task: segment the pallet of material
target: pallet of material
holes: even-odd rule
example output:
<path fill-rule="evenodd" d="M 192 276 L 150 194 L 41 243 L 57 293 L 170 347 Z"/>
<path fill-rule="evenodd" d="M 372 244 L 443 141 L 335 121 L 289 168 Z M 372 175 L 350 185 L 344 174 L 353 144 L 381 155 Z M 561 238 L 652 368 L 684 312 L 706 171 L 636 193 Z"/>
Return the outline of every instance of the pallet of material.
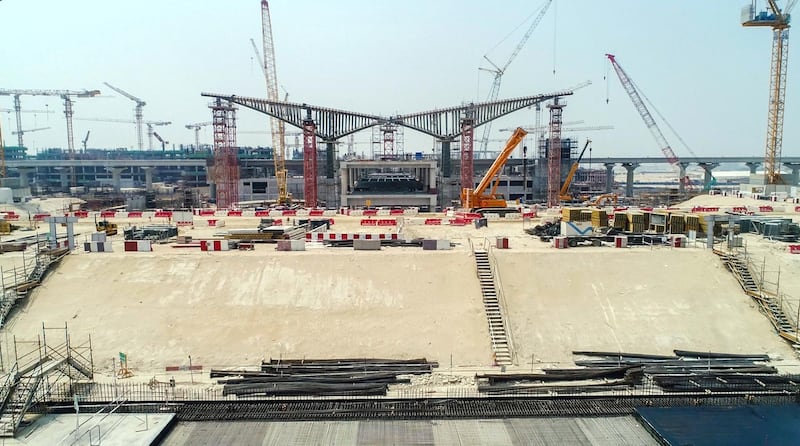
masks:
<path fill-rule="evenodd" d="M 584 209 L 580 208 L 563 208 L 561 211 L 562 217 L 562 221 L 582 221 L 582 213 Z"/>
<path fill-rule="evenodd" d="M 628 223 L 628 217 L 626 213 L 616 213 L 614 216 L 613 223 L 612 225 L 614 229 L 623 230 L 627 229 Z"/>
<path fill-rule="evenodd" d="M 627 214 L 628 218 L 628 231 L 636 233 L 643 233 L 648 227 L 648 221 L 646 221 L 644 213 L 638 212 L 630 212 Z"/>
<path fill-rule="evenodd" d="M 699 232 L 700 230 L 700 220 L 701 220 L 700 216 L 694 214 L 685 215 L 685 228 L 687 232 L 691 230 Z"/>
<path fill-rule="evenodd" d="M 671 214 L 669 218 L 669 232 L 673 234 L 686 234 L 686 225 L 685 216 L 682 214 Z"/>
<path fill-rule="evenodd" d="M 590 220 L 592 223 L 592 227 L 598 228 L 603 227 L 608 227 L 609 220 L 607 212 L 604 210 L 596 209 L 591 211 L 591 216 Z"/>

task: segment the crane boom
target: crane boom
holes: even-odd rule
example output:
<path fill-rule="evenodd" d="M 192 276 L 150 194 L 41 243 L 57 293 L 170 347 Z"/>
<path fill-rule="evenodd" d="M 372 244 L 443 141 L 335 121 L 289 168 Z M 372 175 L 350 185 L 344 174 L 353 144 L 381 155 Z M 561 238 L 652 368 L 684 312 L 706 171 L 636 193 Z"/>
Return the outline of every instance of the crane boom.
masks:
<path fill-rule="evenodd" d="M 494 77 L 488 100 L 491 102 L 497 100 L 502 79 L 506 70 L 521 51 L 544 16 L 553 0 L 546 0 L 531 24 L 503 66 L 499 67 L 495 64 L 485 55 L 483 56 L 495 69 L 489 69 L 481 68 L 482 70 L 494 73 Z M 488 121 L 484 126 L 480 150 L 485 158 L 488 146 L 488 141 L 492 125 L 492 121 Z"/>
<path fill-rule="evenodd" d="M 278 92 L 278 85 L 274 46 L 268 0 L 261 0 L 262 14 L 262 28 L 264 60 L 264 68 L 266 79 L 268 97 L 269 101 L 279 101 Z M 284 135 L 285 129 L 284 122 L 273 117 L 269 117 L 273 149 L 274 166 L 278 191 L 278 203 L 283 204 L 289 201 L 287 186 L 287 173 L 285 165 L 285 150 Z"/>
<path fill-rule="evenodd" d="M 570 200 L 572 197 L 568 193 L 571 183 L 582 159 L 587 149 L 591 143 L 591 139 L 587 139 L 585 144 L 576 161 L 572 165 L 568 173 L 564 183 L 559 193 L 561 201 Z"/>
<path fill-rule="evenodd" d="M 477 186 L 474 190 L 467 188 L 462 189 L 461 198 L 461 203 L 464 208 L 471 208 L 505 207 L 505 200 L 496 195 L 496 190 L 499 183 L 499 174 L 510 156 L 523 139 L 527 133 L 523 128 L 517 128 L 507 142 L 504 148 L 492 164 Z M 491 192 L 487 195 L 485 190 L 492 184 Z"/>
<path fill-rule="evenodd" d="M 680 162 L 678 158 L 664 136 L 629 76 L 619 64 L 616 60 L 615 56 L 611 54 L 606 54 L 619 78 L 622 85 L 650 132 L 661 148 L 663 154 L 671 166 L 680 172 Z M 692 189 L 691 180 L 685 175 L 679 179 L 687 188 Z"/>

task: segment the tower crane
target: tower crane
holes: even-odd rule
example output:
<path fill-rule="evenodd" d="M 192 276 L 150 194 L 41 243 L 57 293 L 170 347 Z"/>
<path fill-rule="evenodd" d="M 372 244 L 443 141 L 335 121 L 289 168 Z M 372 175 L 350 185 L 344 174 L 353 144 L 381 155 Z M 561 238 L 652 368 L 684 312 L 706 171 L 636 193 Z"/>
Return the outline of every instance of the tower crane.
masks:
<path fill-rule="evenodd" d="M 654 138 L 661 148 L 663 154 L 669 163 L 679 174 L 681 183 L 687 191 L 693 190 L 693 186 L 689 177 L 685 174 L 685 170 L 681 168 L 679 159 L 667 141 L 650 112 L 643 101 L 642 96 L 628 75 L 618 63 L 614 55 L 610 54 L 606 54 L 606 56 L 614 68 L 624 89 L 629 96 L 635 107 Z"/>
<path fill-rule="evenodd" d="M 149 146 L 152 151 L 152 141 L 154 129 L 155 126 L 164 126 L 173 124 L 169 121 L 143 121 L 143 124 L 147 125 L 148 131 Z M 89 121 L 99 122 L 118 123 L 125 123 L 127 124 L 138 123 L 137 121 L 127 120 L 128 119 L 106 118 L 76 118 L 76 120 Z"/>
<path fill-rule="evenodd" d="M 553 0 L 546 0 L 524 35 L 502 67 L 500 67 L 490 60 L 486 54 L 482 57 L 494 68 L 478 68 L 481 70 L 489 72 L 494 74 L 494 80 L 489 95 L 488 101 L 495 101 L 498 96 L 502 77 L 509 66 L 518 55 L 545 14 Z M 484 126 L 480 150 L 484 159 L 486 156 L 489 136 L 491 129 L 492 121 L 488 121 Z"/>
<path fill-rule="evenodd" d="M 762 11 L 756 14 L 756 2 L 753 0 L 752 4 L 745 7 L 742 12 L 742 25 L 746 27 L 771 27 L 773 31 L 773 39 L 770 78 L 770 94 L 765 158 L 764 162 L 765 172 L 765 184 L 773 185 L 782 183 L 780 172 L 780 162 L 782 143 L 788 56 L 788 42 L 790 23 L 790 13 L 798 0 L 790 0 L 782 11 L 775 0 L 767 0 L 769 11 Z"/>
<path fill-rule="evenodd" d="M 16 116 L 16 121 L 18 141 L 18 146 L 23 146 L 21 115 L 22 114 L 20 96 L 56 96 L 61 97 L 64 101 L 64 112 L 66 120 L 68 151 L 71 157 L 74 156 L 74 144 L 72 120 L 73 114 L 73 104 L 72 97 L 85 98 L 96 96 L 100 94 L 100 90 L 82 90 L 78 91 L 66 90 L 30 90 L 0 89 L 0 96 L 13 96 L 14 100 L 14 108 Z"/>
<path fill-rule="evenodd" d="M 185 124 L 185 128 L 192 130 L 194 130 L 195 134 L 195 150 L 200 150 L 199 135 L 201 128 L 212 124 L 212 122 L 200 122 L 202 123 Z"/>
<path fill-rule="evenodd" d="M 142 132 L 143 120 L 143 108 L 146 104 L 146 102 L 117 87 L 113 86 L 105 81 L 104 84 L 113 90 L 131 100 L 135 102 L 135 121 L 137 129 L 137 136 L 138 150 L 143 150 L 143 136 Z M 152 150 L 152 132 L 149 135 L 150 142 L 149 149 Z"/>
<path fill-rule="evenodd" d="M 12 134 L 14 135 L 18 135 L 26 133 L 34 132 L 38 131 L 47 130 L 51 128 L 52 127 L 39 127 L 41 128 L 24 129 L 20 131 L 13 131 Z"/>
<path fill-rule="evenodd" d="M 169 143 L 169 142 L 164 140 L 157 132 L 153 131 L 153 134 L 157 140 L 161 143 L 162 147 L 162 152 L 165 151 L 165 145 Z"/>
<path fill-rule="evenodd" d="M 279 101 L 278 92 L 278 86 L 275 55 L 269 7 L 267 0 L 261 0 L 262 16 L 262 28 L 264 63 L 264 70 L 266 75 L 267 93 L 267 99 L 271 101 Z M 284 122 L 270 116 L 271 133 L 273 148 L 274 167 L 278 189 L 278 204 L 287 204 L 290 200 L 287 188 L 287 173 L 285 165 L 285 146 L 284 137 L 285 129 Z"/>

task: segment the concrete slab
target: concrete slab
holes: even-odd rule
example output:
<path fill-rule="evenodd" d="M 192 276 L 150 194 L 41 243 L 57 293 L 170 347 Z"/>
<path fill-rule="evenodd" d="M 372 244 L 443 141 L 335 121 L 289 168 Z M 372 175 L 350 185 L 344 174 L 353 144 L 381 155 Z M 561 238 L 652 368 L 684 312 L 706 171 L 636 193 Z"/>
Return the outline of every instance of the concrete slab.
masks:
<path fill-rule="evenodd" d="M 171 413 L 167 414 L 82 414 L 78 415 L 79 428 L 76 436 L 76 414 L 49 414 L 43 416 L 19 431 L 14 439 L 5 439 L 2 444 L 7 446 L 14 445 L 53 445 L 88 446 L 93 445 L 114 446 L 150 446 L 170 423 L 175 415 Z"/>

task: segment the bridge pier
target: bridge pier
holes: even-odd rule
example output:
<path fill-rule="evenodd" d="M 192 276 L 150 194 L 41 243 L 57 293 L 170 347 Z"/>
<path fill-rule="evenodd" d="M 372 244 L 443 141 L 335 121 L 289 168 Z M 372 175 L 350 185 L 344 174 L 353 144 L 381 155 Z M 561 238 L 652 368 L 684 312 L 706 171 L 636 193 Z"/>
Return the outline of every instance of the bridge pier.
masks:
<path fill-rule="evenodd" d="M 326 140 L 324 141 L 326 148 L 326 179 L 333 179 L 335 176 L 335 162 L 336 158 L 335 145 L 336 140 Z"/>
<path fill-rule="evenodd" d="M 19 188 L 30 188 L 29 174 L 35 172 L 35 168 L 25 167 L 21 167 L 17 169 L 19 173 Z"/>
<path fill-rule="evenodd" d="M 145 186 L 146 192 L 151 192 L 152 190 L 153 172 L 154 167 L 141 167 L 145 174 Z"/>
<path fill-rule="evenodd" d="M 106 170 L 112 173 L 112 185 L 115 191 L 116 192 L 120 192 L 121 188 L 121 172 L 127 168 L 121 167 L 107 167 Z"/>
<path fill-rule="evenodd" d="M 684 195 L 685 191 L 685 187 L 684 178 L 686 178 L 686 169 L 689 165 L 689 163 L 684 162 L 680 162 L 679 164 L 678 162 L 679 170 L 679 193 Z"/>
<path fill-rule="evenodd" d="M 784 167 L 785 166 L 791 169 L 791 175 L 789 179 L 789 186 L 797 186 L 800 181 L 800 164 L 796 163 L 784 163 Z"/>
<path fill-rule="evenodd" d="M 69 179 L 70 167 L 56 167 L 55 170 L 59 172 L 59 177 L 60 187 L 64 192 L 68 192 L 69 188 Z"/>
<path fill-rule="evenodd" d="M 605 193 L 611 193 L 613 188 L 614 180 L 614 176 L 613 171 L 616 164 L 614 163 L 605 163 L 604 165 L 606 169 L 606 176 Z"/>
<path fill-rule="evenodd" d="M 622 163 L 622 165 L 626 170 L 626 192 L 625 190 L 626 197 L 633 197 L 634 187 L 634 170 L 641 164 L 633 162 L 629 162 L 625 163 Z"/>
<path fill-rule="evenodd" d="M 763 163 L 759 162 L 745 162 L 744 164 L 748 167 L 751 175 L 755 175 L 757 172 L 757 168 Z"/>
<path fill-rule="evenodd" d="M 720 165 L 718 163 L 711 162 L 713 163 L 697 163 L 704 171 L 704 181 L 703 183 L 704 189 L 710 188 L 710 184 L 713 178 L 712 170 Z"/>
<path fill-rule="evenodd" d="M 444 140 L 440 140 L 441 146 L 441 166 L 442 176 L 445 178 L 450 178 L 452 173 L 451 152 L 451 144 L 452 140 L 446 140 L 442 139 Z"/>

